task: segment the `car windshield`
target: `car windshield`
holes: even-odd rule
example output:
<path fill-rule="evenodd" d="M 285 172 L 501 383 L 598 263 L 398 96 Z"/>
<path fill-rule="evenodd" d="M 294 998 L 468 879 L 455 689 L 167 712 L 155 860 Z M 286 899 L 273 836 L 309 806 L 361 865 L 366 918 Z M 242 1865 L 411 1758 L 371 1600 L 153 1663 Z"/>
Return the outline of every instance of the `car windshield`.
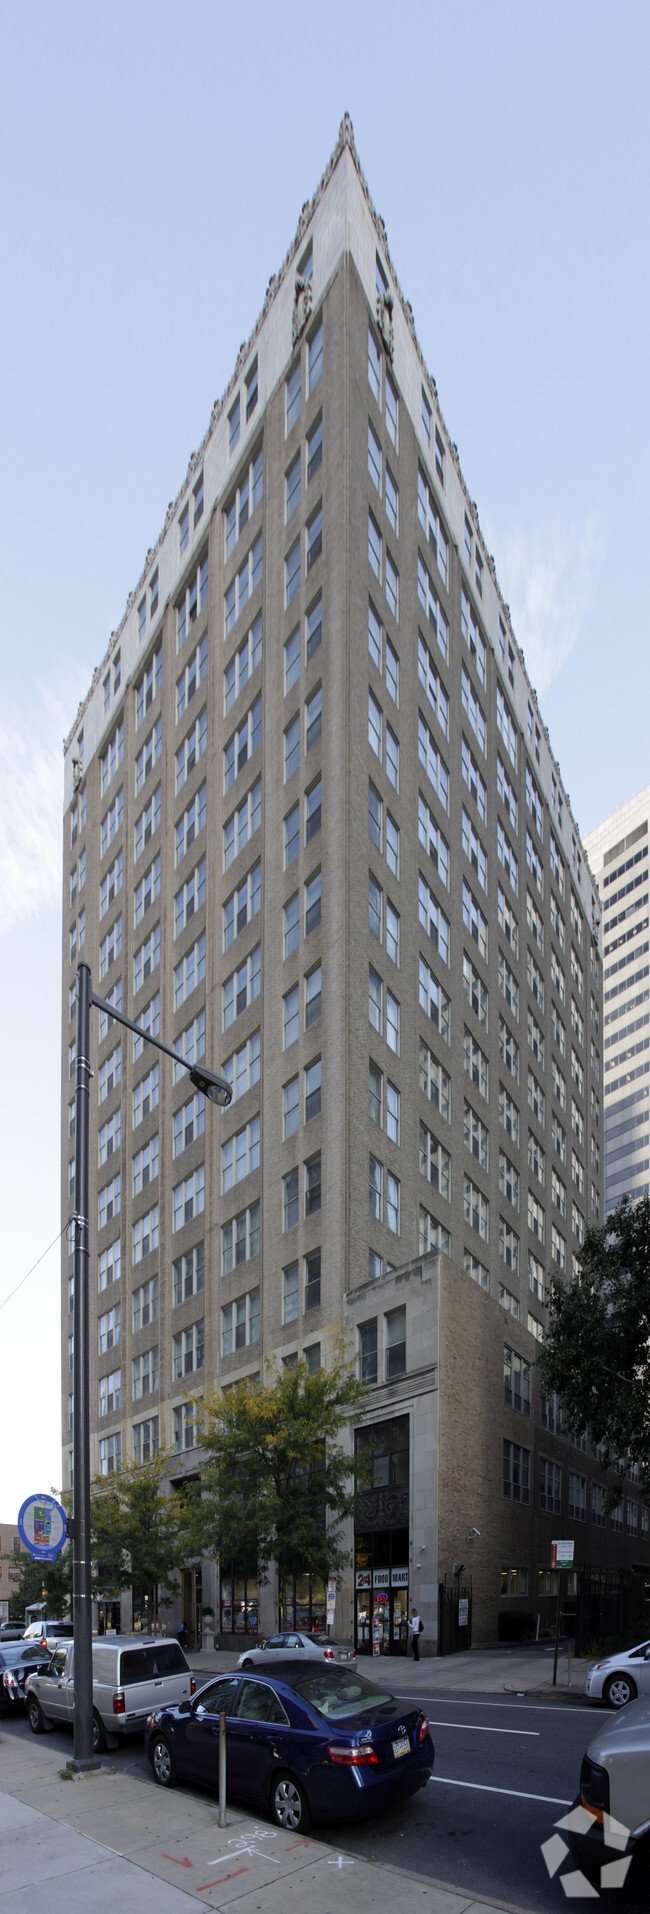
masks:
<path fill-rule="evenodd" d="M 44 1652 L 40 1648 L 40 1644 L 33 1642 L 27 1646 L 22 1640 L 14 1644 L 3 1643 L 0 1652 L 0 1660 L 2 1665 L 6 1667 L 15 1666 L 25 1661 L 33 1661 L 39 1659 L 46 1659 Z"/>
<path fill-rule="evenodd" d="M 325 1669 L 321 1672 L 304 1677 L 296 1684 L 297 1692 L 320 1714 L 328 1719 L 342 1720 L 377 1708 L 393 1701 L 393 1697 L 361 1676 L 341 1670 Z"/>

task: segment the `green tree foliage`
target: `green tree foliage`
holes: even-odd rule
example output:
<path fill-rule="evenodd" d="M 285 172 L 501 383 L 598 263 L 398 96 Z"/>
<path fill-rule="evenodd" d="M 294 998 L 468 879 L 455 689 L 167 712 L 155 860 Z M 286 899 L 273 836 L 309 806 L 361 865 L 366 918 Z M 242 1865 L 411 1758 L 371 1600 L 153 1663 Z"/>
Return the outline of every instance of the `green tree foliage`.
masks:
<path fill-rule="evenodd" d="M 72 1550 L 68 1542 L 54 1563 L 40 1563 L 32 1560 L 31 1556 L 21 1549 L 20 1555 L 9 1554 L 3 1558 L 18 1572 L 19 1581 L 12 1581 L 9 1604 L 10 1620 L 23 1620 L 27 1606 L 45 1601 L 47 1605 L 47 1616 L 52 1619 L 65 1618 L 71 1613 L 72 1593 Z"/>
<path fill-rule="evenodd" d="M 332 1367 L 311 1373 L 302 1359 L 289 1369 L 271 1367 L 267 1383 L 245 1380 L 215 1394 L 204 1403 L 201 1441 L 205 1456 L 202 1472 L 202 1513 L 206 1552 L 230 1559 L 267 1581 L 270 1561 L 276 1562 L 280 1578 L 296 1569 L 308 1568 L 320 1578 L 341 1570 L 348 1559 L 341 1542 L 341 1527 L 355 1505 L 354 1460 L 341 1450 L 337 1439 L 364 1392 L 343 1344 L 338 1345 Z"/>
<path fill-rule="evenodd" d="M 580 1257 L 578 1274 L 567 1284 L 553 1280 L 549 1300 L 549 1324 L 539 1364 L 543 1389 L 549 1394 L 557 1391 L 573 1429 L 590 1431 L 594 1444 L 603 1444 L 605 1464 L 623 1471 L 628 1462 L 638 1463 L 645 1493 L 650 1495 L 650 1201 L 647 1197 L 633 1205 L 625 1197 L 602 1228 L 589 1228 Z"/>
<path fill-rule="evenodd" d="M 95 1476 L 91 1491 L 91 1535 L 98 1593 L 106 1597 L 116 1596 L 121 1590 L 132 1589 L 135 1600 L 148 1601 L 152 1614 L 157 1609 L 159 1589 L 164 1591 L 168 1600 L 178 1592 L 177 1570 L 199 1552 L 200 1536 L 196 1493 L 182 1494 L 170 1490 L 164 1478 L 172 1458 L 161 1450 L 145 1464 L 129 1464 L 108 1477 Z"/>

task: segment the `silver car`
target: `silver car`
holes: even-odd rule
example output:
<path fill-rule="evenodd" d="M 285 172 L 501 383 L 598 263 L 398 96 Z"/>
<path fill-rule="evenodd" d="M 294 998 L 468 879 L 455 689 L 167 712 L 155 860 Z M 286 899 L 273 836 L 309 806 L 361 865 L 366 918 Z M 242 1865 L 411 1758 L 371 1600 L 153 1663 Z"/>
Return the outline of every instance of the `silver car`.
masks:
<path fill-rule="evenodd" d="M 144 1729 L 148 1713 L 175 1704 L 195 1693 L 196 1684 L 181 1646 L 176 1639 L 161 1639 L 132 1635 L 108 1640 L 104 1637 L 94 1638 L 92 1643 L 94 1747 L 96 1752 L 105 1750 L 114 1738 Z M 73 1725 L 74 1705 L 74 1646 L 71 1641 L 56 1648 L 46 1671 L 28 1676 L 25 1686 L 27 1715 L 32 1732 L 40 1733 L 56 1724 Z"/>
<path fill-rule="evenodd" d="M 356 1654 L 354 1648 L 317 1633 L 308 1633 L 294 1630 L 276 1634 L 265 1640 L 259 1647 L 246 1649 L 239 1657 L 238 1667 L 249 1669 L 290 1658 L 322 1661 L 356 1663 Z"/>
<path fill-rule="evenodd" d="M 640 1697 L 650 1697 L 650 1641 L 646 1641 L 628 1650 L 612 1655 L 590 1665 L 585 1678 L 585 1694 L 592 1700 L 603 1700 L 609 1705 L 618 1709 Z"/>
<path fill-rule="evenodd" d="M 622 1888 L 632 1856 L 641 1848 L 646 1855 L 650 1830 L 650 1706 L 647 1701 L 638 1701 L 630 1706 L 619 1719 L 601 1725 L 583 1758 L 580 1777 L 580 1793 L 564 1825 L 568 1826 L 573 1857 L 589 1876 L 596 1876 L 601 1866 L 608 1870 L 600 1879 L 601 1888 Z M 581 1892 L 578 1886 L 573 1886 L 573 1894 Z"/>

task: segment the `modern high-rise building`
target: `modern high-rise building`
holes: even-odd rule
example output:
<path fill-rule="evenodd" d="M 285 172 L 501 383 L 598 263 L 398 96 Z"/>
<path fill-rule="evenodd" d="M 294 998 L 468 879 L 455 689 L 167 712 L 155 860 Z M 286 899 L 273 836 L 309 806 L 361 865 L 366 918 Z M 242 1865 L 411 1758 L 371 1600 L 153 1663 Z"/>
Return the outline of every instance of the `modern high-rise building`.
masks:
<path fill-rule="evenodd" d="M 586 838 L 585 844 L 599 890 L 603 915 L 603 1026 L 604 1192 L 605 1214 L 609 1213 L 626 1193 L 633 1199 L 650 1193 L 650 960 L 649 871 L 650 785 L 609 817 Z"/>
<path fill-rule="evenodd" d="M 92 1465 L 103 1473 L 167 1447 L 173 1486 L 200 1466 L 193 1395 L 285 1362 L 327 1363 L 339 1333 L 347 1335 L 368 1392 L 348 1439 L 368 1452 L 370 1471 L 337 1599 L 337 1629 L 364 1648 L 405 1645 L 407 1606 L 415 1601 L 425 1621 L 425 1641 L 494 1637 L 500 1615 L 521 1607 L 548 1621 L 553 1610 L 552 1536 L 574 1535 L 582 1580 L 650 1556 L 645 1509 L 606 1518 L 603 1470 L 583 1435 L 562 1431 L 559 1404 L 542 1398 L 536 1368 L 550 1271 L 570 1272 L 587 1225 L 602 1209 L 600 906 L 561 777 L 459 463 L 345 118 L 335 150 L 265 303 L 80 709 L 65 748 L 63 1211 L 69 1213 L 73 1192 L 76 962 L 84 955 L 98 992 L 191 1060 L 201 1058 L 230 1077 L 233 1104 L 220 1114 L 191 1092 L 185 1072 L 95 1012 L 92 1129 Z M 282 1589 L 245 1578 L 239 1562 L 187 1566 L 182 1605 L 190 1642 L 208 1603 L 221 1637 L 325 1619 L 325 1594 L 302 1562 Z M 71 1470 L 71 1258 L 63 1286 L 64 1470 Z"/>

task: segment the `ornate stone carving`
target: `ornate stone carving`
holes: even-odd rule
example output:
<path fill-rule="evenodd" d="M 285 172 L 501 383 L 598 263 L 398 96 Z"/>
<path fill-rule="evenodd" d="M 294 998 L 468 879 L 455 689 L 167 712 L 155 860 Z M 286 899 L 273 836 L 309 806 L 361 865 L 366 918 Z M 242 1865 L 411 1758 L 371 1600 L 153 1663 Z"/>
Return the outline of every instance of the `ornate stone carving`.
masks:
<path fill-rule="evenodd" d="M 298 272 L 295 279 L 293 312 L 292 317 L 292 342 L 294 346 L 305 328 L 311 314 L 313 293 L 311 281 L 305 278 Z"/>
<path fill-rule="evenodd" d="M 377 323 L 384 346 L 391 361 L 393 361 L 394 347 L 393 297 L 389 289 L 385 294 L 377 293 L 376 306 Z"/>
<path fill-rule="evenodd" d="M 396 1527 L 409 1527 L 409 1489 L 405 1487 L 387 1487 L 362 1492 L 359 1498 L 358 1511 L 355 1520 L 355 1533 L 362 1534 L 377 1529 L 386 1529 Z"/>

